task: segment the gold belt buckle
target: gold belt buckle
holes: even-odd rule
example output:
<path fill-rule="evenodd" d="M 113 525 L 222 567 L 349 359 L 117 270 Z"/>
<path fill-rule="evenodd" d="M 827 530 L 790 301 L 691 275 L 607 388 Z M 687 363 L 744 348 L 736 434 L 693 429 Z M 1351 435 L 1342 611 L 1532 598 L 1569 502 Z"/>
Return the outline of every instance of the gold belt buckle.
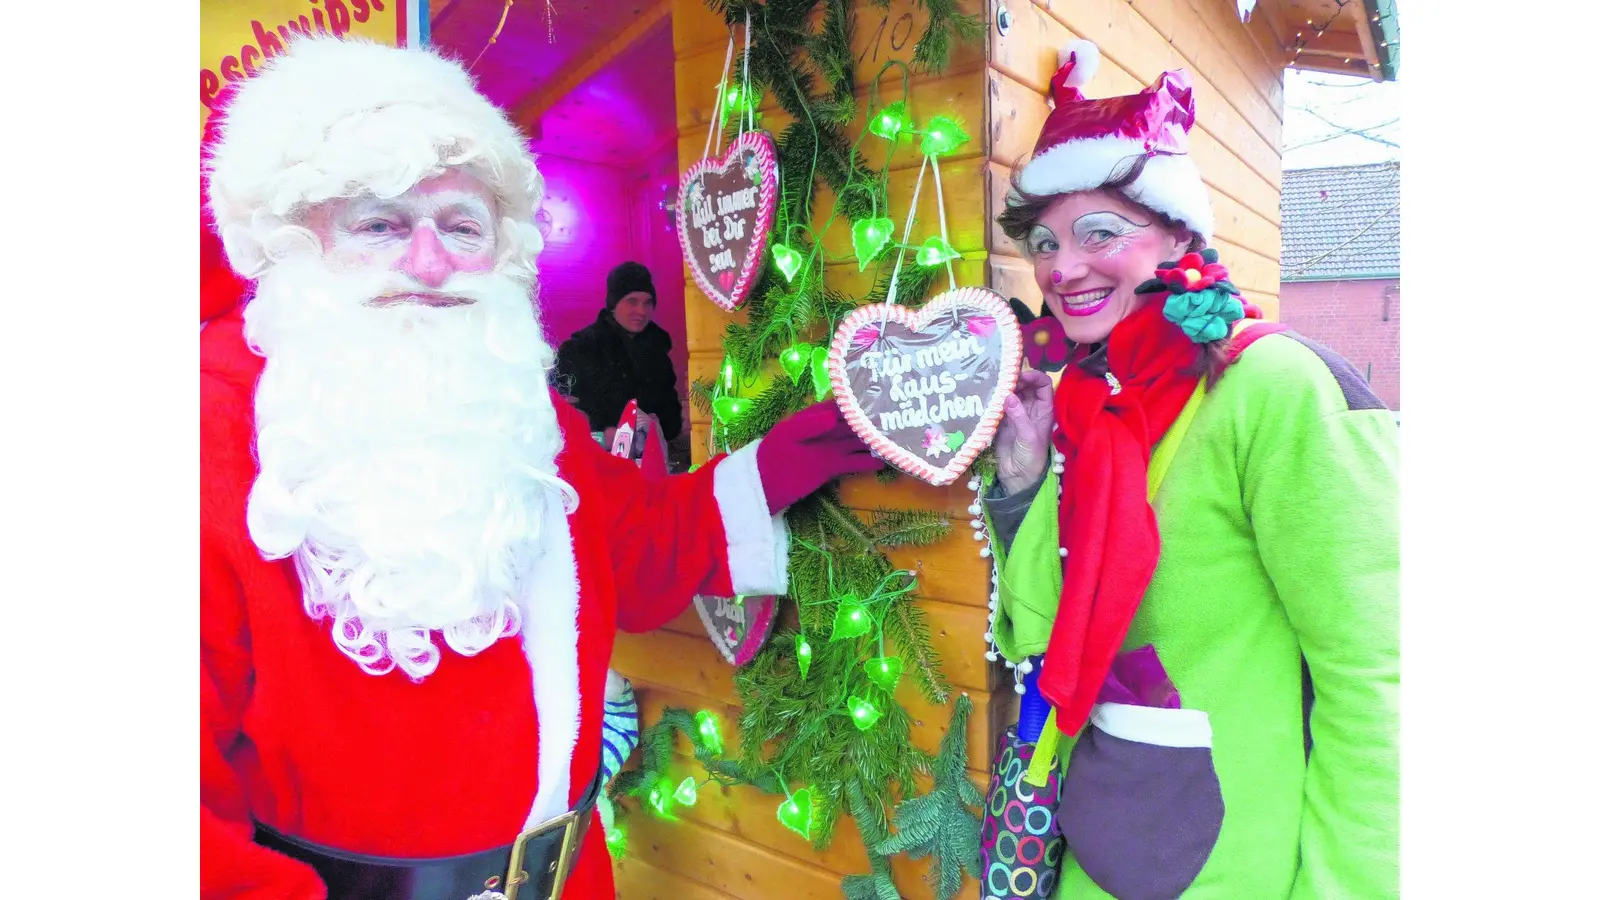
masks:
<path fill-rule="evenodd" d="M 519 835 L 513 845 L 505 885 L 505 900 L 517 900 L 522 886 L 531 883 L 534 879 L 524 868 L 527 843 L 558 829 L 564 830 L 556 860 L 551 865 L 551 872 L 555 875 L 550 896 L 546 898 L 526 898 L 526 900 L 557 900 L 561 894 L 576 854 L 582 816 L 576 811 L 569 811 Z"/>

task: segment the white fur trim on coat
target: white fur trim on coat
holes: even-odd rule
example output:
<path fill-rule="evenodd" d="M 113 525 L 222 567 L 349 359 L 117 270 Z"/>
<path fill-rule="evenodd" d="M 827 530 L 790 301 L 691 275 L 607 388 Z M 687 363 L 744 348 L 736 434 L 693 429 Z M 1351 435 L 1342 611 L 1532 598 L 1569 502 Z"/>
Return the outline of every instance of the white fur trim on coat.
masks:
<path fill-rule="evenodd" d="M 1107 136 L 1098 138 L 1069 141 L 1051 148 L 1026 164 L 1019 179 L 1022 190 L 1035 195 L 1051 195 L 1098 189 L 1125 167 L 1130 158 L 1145 155 L 1142 141 Z M 1123 191 L 1130 199 L 1182 222 L 1209 243 L 1214 234 L 1214 216 L 1207 187 L 1190 156 L 1157 155 L 1148 159 L 1140 177 Z"/>
<path fill-rule="evenodd" d="M 482 180 L 498 196 L 502 215 L 518 223 L 522 244 L 536 254 L 540 237 L 531 220 L 543 196 L 543 183 L 524 137 L 502 111 L 478 92 L 471 77 L 459 64 L 422 49 L 392 47 L 363 40 L 315 35 L 295 38 L 240 86 L 224 111 L 208 162 L 210 204 L 232 266 L 249 277 L 258 273 L 263 259 L 250 243 L 302 205 L 365 193 L 387 198 L 401 195 L 421 180 L 460 167 Z"/>
<path fill-rule="evenodd" d="M 573 753 L 578 734 L 581 703 L 578 669 L 578 636 L 577 621 L 579 589 L 571 532 L 565 512 L 558 504 L 548 504 L 541 530 L 549 563 L 533 587 L 523 619 L 521 640 L 532 675 L 538 734 L 538 789 L 523 830 L 528 830 L 570 810 L 571 770 Z"/>
<path fill-rule="evenodd" d="M 759 440 L 734 453 L 719 463 L 714 472 L 714 490 L 728 543 L 728 558 L 733 590 L 737 594 L 787 594 L 788 538 L 786 523 L 782 515 L 772 515 L 768 508 L 756 460 Z"/>

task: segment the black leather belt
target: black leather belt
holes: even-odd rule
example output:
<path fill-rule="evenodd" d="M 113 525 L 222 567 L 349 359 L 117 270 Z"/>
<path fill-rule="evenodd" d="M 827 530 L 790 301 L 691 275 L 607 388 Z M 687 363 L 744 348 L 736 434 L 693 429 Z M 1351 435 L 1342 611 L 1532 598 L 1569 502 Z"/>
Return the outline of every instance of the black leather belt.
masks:
<path fill-rule="evenodd" d="M 289 836 L 257 822 L 255 842 L 313 866 L 328 888 L 328 900 L 471 900 L 479 897 L 512 900 L 558 900 L 591 819 L 600 788 L 598 776 L 591 784 L 577 808 L 521 834 L 513 844 L 473 854 L 433 859 L 404 859 L 355 854 Z"/>

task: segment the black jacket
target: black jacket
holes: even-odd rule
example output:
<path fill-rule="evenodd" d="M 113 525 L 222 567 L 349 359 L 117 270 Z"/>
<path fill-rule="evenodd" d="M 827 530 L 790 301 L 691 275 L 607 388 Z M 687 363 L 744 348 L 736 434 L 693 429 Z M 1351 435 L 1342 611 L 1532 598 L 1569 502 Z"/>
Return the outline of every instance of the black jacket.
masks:
<path fill-rule="evenodd" d="M 602 310 L 594 323 L 574 333 L 558 350 L 554 383 L 557 390 L 572 398 L 576 406 L 588 416 L 592 432 L 615 427 L 629 400 L 636 400 L 643 411 L 655 415 L 660 422 L 665 440 L 672 441 L 682 429 L 682 405 L 676 389 L 675 371 L 669 353 L 673 343 L 669 334 L 653 322 L 635 336 L 618 325 L 609 310 Z"/>

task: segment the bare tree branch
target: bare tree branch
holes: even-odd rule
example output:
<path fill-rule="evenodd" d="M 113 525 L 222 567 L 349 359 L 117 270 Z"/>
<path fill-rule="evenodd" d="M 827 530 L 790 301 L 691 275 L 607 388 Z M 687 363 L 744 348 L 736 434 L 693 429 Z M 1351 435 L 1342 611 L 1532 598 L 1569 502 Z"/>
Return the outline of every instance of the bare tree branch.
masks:
<path fill-rule="evenodd" d="M 1318 143 L 1348 134 L 1357 136 L 1385 146 L 1398 148 L 1399 144 L 1372 133 L 1378 130 L 1398 124 L 1399 118 L 1363 129 L 1334 122 L 1314 109 L 1307 107 L 1296 106 L 1291 108 L 1304 112 L 1331 127 L 1339 130 L 1339 133 L 1300 145 L 1307 146 L 1313 143 Z"/>

